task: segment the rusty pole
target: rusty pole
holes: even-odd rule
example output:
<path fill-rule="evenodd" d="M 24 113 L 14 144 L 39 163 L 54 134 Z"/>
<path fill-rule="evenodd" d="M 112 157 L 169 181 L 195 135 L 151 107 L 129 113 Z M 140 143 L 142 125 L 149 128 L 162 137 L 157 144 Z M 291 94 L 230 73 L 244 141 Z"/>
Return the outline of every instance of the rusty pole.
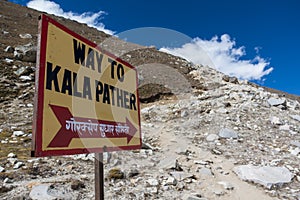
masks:
<path fill-rule="evenodd" d="M 95 200 L 104 200 L 104 176 L 103 159 L 103 153 L 95 153 Z"/>

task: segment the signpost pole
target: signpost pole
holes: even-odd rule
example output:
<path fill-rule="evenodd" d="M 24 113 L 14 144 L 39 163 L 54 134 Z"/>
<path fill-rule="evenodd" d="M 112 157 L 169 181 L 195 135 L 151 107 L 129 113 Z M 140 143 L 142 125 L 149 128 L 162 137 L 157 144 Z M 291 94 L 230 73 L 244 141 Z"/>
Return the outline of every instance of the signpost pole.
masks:
<path fill-rule="evenodd" d="M 104 200 L 104 177 L 103 160 L 103 153 L 95 153 L 95 200 Z"/>

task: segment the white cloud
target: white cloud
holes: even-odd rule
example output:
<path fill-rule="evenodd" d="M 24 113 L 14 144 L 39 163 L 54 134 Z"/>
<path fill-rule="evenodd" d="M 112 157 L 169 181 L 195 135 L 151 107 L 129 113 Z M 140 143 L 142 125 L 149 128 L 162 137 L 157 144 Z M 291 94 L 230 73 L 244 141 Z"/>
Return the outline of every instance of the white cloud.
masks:
<path fill-rule="evenodd" d="M 86 12 L 85 12 L 81 14 L 78 14 L 71 11 L 67 12 L 64 11 L 60 6 L 60 5 L 52 1 L 46 0 L 31 0 L 31 1 L 27 3 L 27 6 L 34 9 L 51 14 L 59 16 L 77 21 L 81 23 L 84 23 L 91 27 L 97 28 L 99 30 L 111 35 L 114 33 L 113 31 L 106 29 L 104 24 L 100 22 L 99 23 L 99 18 L 106 12 L 100 11 L 96 13 Z"/>
<path fill-rule="evenodd" d="M 229 35 L 225 34 L 220 37 L 215 36 L 210 40 L 205 40 L 198 38 L 193 39 L 190 43 L 185 44 L 180 48 L 169 48 L 167 47 L 159 49 L 162 51 L 183 57 L 188 60 L 196 64 L 207 65 L 216 69 L 226 74 L 231 76 L 235 76 L 241 79 L 252 80 L 261 80 L 263 76 L 267 75 L 272 72 L 273 68 L 269 66 L 270 64 L 267 60 L 257 55 L 256 57 L 251 60 L 243 60 L 242 56 L 246 55 L 245 47 L 236 47 L 235 41 L 231 39 Z"/>

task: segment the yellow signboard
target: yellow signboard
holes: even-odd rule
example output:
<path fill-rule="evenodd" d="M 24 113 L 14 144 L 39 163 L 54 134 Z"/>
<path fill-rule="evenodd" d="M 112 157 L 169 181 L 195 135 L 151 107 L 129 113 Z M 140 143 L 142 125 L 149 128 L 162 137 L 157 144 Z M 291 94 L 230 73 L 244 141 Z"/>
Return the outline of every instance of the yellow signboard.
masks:
<path fill-rule="evenodd" d="M 140 110 L 137 86 L 137 72 L 135 68 L 110 53 L 103 50 L 93 43 L 73 32 L 57 22 L 45 15 L 42 15 L 39 26 L 40 34 L 39 40 L 38 63 L 38 68 L 36 74 L 36 82 L 35 105 L 33 132 L 33 156 L 47 156 L 109 151 L 128 150 L 141 148 Z"/>

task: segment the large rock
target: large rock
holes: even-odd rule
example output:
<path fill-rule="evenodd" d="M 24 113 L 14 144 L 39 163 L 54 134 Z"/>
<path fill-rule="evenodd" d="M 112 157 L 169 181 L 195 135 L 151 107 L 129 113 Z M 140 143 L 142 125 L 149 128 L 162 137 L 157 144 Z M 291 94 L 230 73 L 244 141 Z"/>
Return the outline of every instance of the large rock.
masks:
<path fill-rule="evenodd" d="M 269 189 L 271 189 L 273 185 L 275 185 L 281 187 L 284 183 L 288 183 L 292 181 L 293 175 L 287 168 L 283 167 L 268 167 L 270 166 L 259 167 L 251 165 L 240 165 L 242 166 L 235 167 L 233 170 L 242 180 L 249 181 L 260 184 Z"/>
<path fill-rule="evenodd" d="M 34 186 L 31 191 L 29 195 L 30 198 L 34 200 L 40 200 L 38 199 L 49 200 L 53 200 L 58 199 L 54 196 L 52 196 L 48 194 L 49 189 L 50 185 L 46 184 L 42 184 L 40 185 Z"/>
<path fill-rule="evenodd" d="M 75 196 L 65 187 L 61 187 L 59 184 L 59 186 L 47 184 L 41 184 L 33 187 L 29 195 L 29 197 L 33 200 L 48 200 L 67 199 L 75 199 Z"/>
<path fill-rule="evenodd" d="M 278 106 L 282 105 L 285 106 L 286 104 L 286 100 L 285 99 L 275 98 L 270 98 L 266 101 L 270 104 L 268 105 L 274 106 Z"/>

